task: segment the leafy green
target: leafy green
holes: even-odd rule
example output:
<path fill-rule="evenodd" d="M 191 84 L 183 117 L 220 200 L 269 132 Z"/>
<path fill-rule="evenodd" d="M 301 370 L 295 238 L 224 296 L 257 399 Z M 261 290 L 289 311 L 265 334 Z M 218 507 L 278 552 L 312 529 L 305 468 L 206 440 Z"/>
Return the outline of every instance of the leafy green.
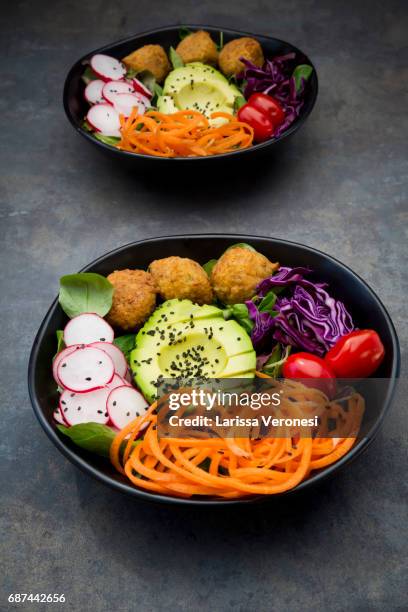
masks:
<path fill-rule="evenodd" d="M 254 252 L 256 252 L 255 248 L 250 245 L 246 243 L 237 243 L 228 247 L 225 252 L 229 251 L 231 249 L 239 247 L 240 248 L 244 248 Z"/>
<path fill-rule="evenodd" d="M 203 268 L 206 272 L 208 276 L 210 276 L 212 271 L 218 260 L 216 259 L 212 259 L 203 265 Z"/>
<path fill-rule="evenodd" d="M 104 143 L 105 144 L 113 146 L 117 144 L 120 140 L 120 138 L 118 137 L 110 136 L 106 136 L 98 132 L 93 132 L 93 136 L 98 140 Z"/>
<path fill-rule="evenodd" d="M 54 359 L 65 347 L 64 338 L 64 334 L 63 330 L 56 330 L 57 344 L 57 350 L 53 358 Z"/>
<path fill-rule="evenodd" d="M 57 425 L 57 429 L 63 434 L 71 439 L 73 443 L 83 449 L 101 456 L 104 457 L 109 458 L 110 447 L 115 437 L 115 432 L 108 426 L 92 422 L 74 425 L 70 427 L 62 425 Z M 137 444 L 138 442 L 133 443 Z"/>
<path fill-rule="evenodd" d="M 184 66 L 184 62 L 180 55 L 179 55 L 173 47 L 170 47 L 169 54 L 170 60 L 174 69 Z"/>
<path fill-rule="evenodd" d="M 153 74 L 148 70 L 144 70 L 135 74 L 135 75 L 139 81 L 153 93 L 154 93 L 156 82 L 156 80 Z"/>
<path fill-rule="evenodd" d="M 281 375 L 282 367 L 289 355 L 291 350 L 291 346 L 286 346 L 282 352 L 281 344 L 277 344 L 272 351 L 268 359 L 262 368 L 262 372 L 267 374 L 274 378 L 277 378 Z"/>
<path fill-rule="evenodd" d="M 105 277 L 95 273 L 82 273 L 67 275 L 60 278 L 59 303 L 66 314 L 71 318 L 85 312 L 91 312 L 103 316 L 107 314 L 112 306 L 113 286 Z"/>
<path fill-rule="evenodd" d="M 136 334 L 127 334 L 125 335 L 119 336 L 114 339 L 113 342 L 124 354 L 127 360 L 129 361 L 129 354 L 135 347 L 135 342 Z"/>
<path fill-rule="evenodd" d="M 136 69 L 130 67 L 130 68 L 127 69 L 126 77 L 127 79 L 131 79 L 136 77 L 138 73 Z"/>
<path fill-rule="evenodd" d="M 178 33 L 179 35 L 180 40 L 182 40 L 188 36 L 192 34 L 192 31 L 188 28 L 184 26 L 181 26 Z"/>
<path fill-rule="evenodd" d="M 314 69 L 309 65 L 303 64 L 299 64 L 294 70 L 292 76 L 294 80 L 296 92 L 298 93 L 302 91 L 303 87 L 303 80 L 306 81 L 309 79 Z"/>
<path fill-rule="evenodd" d="M 157 83 L 155 83 L 154 86 L 154 94 L 157 96 L 155 97 L 159 97 L 163 95 L 163 88 Z"/>
<path fill-rule="evenodd" d="M 237 96 L 234 100 L 234 108 L 233 106 L 234 112 L 237 112 L 240 108 L 246 104 L 246 99 L 243 97 L 245 96 Z"/>
<path fill-rule="evenodd" d="M 90 65 L 87 65 L 81 78 L 85 84 L 89 84 L 90 81 L 96 80 L 99 78 L 93 71 Z"/>
<path fill-rule="evenodd" d="M 87 120 L 84 120 L 81 127 L 86 131 L 91 133 L 95 131 L 93 129 L 92 127 L 88 122 Z"/>
<path fill-rule="evenodd" d="M 275 316 L 279 313 L 273 310 L 277 297 L 274 291 L 270 290 L 261 301 L 258 306 L 258 310 L 263 312 L 267 312 L 273 316 Z"/>
<path fill-rule="evenodd" d="M 223 31 L 220 31 L 219 38 L 219 42 L 217 46 L 218 51 L 221 51 L 223 49 L 224 43 L 224 35 Z"/>
<path fill-rule="evenodd" d="M 250 319 L 249 314 L 248 307 L 244 304 L 235 304 L 223 310 L 223 315 L 225 320 L 233 318 L 249 333 L 251 332 L 254 326 L 254 322 Z"/>

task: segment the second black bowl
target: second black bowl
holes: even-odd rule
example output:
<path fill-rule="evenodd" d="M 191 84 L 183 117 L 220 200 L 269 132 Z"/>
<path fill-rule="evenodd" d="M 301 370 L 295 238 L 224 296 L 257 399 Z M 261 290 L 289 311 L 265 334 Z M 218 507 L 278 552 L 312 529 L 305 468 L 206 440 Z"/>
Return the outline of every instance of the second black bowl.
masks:
<path fill-rule="evenodd" d="M 365 428 L 367 432 L 344 457 L 327 468 L 315 473 L 291 491 L 273 497 L 291 496 L 300 491 L 305 490 L 340 470 L 365 449 L 378 431 L 389 408 L 399 372 L 400 357 L 398 340 L 391 319 L 379 299 L 363 280 L 340 262 L 321 252 L 306 246 L 282 240 L 243 235 L 226 235 L 209 234 L 162 237 L 135 242 L 110 252 L 88 265 L 84 270 L 106 275 L 115 270 L 127 268 L 146 268 L 152 260 L 174 255 L 192 258 L 202 264 L 212 258 L 219 257 L 231 243 L 248 242 L 270 259 L 291 267 L 304 266 L 312 268 L 319 279 L 330 284 L 330 293 L 335 297 L 343 300 L 352 314 L 356 326 L 363 328 L 373 328 L 379 333 L 385 348 L 385 358 L 376 376 L 385 380 L 378 395 L 369 406 L 369 427 Z M 156 495 L 135 488 L 112 467 L 109 462 L 76 447 L 66 438 L 61 437 L 56 430 L 52 415 L 59 399 L 52 373 L 52 359 L 56 349 L 56 330 L 65 326 L 68 319 L 55 299 L 42 323 L 34 343 L 29 364 L 29 391 L 35 414 L 46 433 L 58 449 L 71 461 L 85 472 L 118 490 L 142 499 L 167 503 L 203 506 L 207 505 L 222 506 L 228 504 L 242 504 L 260 501 L 259 497 L 236 500 L 184 499 Z"/>
<path fill-rule="evenodd" d="M 265 57 L 270 58 L 295 51 L 299 63 L 305 63 L 313 66 L 313 72 L 308 82 L 304 103 L 299 116 L 289 128 L 279 137 L 247 148 L 228 153 L 206 157 L 188 157 L 164 158 L 123 151 L 99 141 L 81 127 L 89 107 L 84 98 L 84 90 L 85 86 L 81 78 L 87 63 L 94 54 L 103 53 L 121 59 L 143 45 L 150 44 L 161 44 L 167 51 L 171 46 L 176 47 L 179 41 L 179 31 L 181 26 L 169 26 L 141 33 L 126 39 L 113 43 L 92 51 L 79 59 L 71 68 L 66 78 L 63 96 L 64 109 L 71 124 L 81 136 L 102 150 L 114 156 L 131 159 L 140 159 L 172 162 L 179 160 L 190 162 L 229 158 L 267 150 L 296 132 L 304 123 L 312 110 L 315 103 L 318 91 L 318 82 L 316 70 L 311 61 L 304 53 L 290 43 L 274 38 L 266 36 L 261 36 L 251 33 L 213 27 L 205 25 L 185 25 L 192 31 L 203 29 L 209 32 L 216 42 L 223 31 L 225 44 L 236 37 L 249 36 L 257 39 L 263 47 Z"/>

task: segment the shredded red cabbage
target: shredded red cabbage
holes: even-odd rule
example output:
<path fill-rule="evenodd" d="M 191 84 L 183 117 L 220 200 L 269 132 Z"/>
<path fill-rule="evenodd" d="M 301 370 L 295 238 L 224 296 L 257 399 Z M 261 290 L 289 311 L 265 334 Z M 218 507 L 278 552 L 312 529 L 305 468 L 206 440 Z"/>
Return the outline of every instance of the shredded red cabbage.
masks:
<path fill-rule="evenodd" d="M 286 117 L 282 124 L 278 126 L 274 134 L 275 138 L 279 136 L 296 120 L 304 103 L 303 98 L 306 83 L 304 79 L 301 80 L 302 85 L 300 91 L 296 91 L 295 81 L 292 75 L 295 66 L 294 61 L 297 55 L 294 52 L 275 57 L 271 60 L 266 60 L 262 68 L 260 68 L 245 58 L 240 58 L 240 60 L 246 67 L 244 71 L 238 76 L 238 79 L 244 79 L 246 83 L 243 94 L 247 100 L 252 93 L 259 92 L 272 95 L 282 106 L 285 112 Z"/>
<path fill-rule="evenodd" d="M 277 316 L 273 317 L 267 313 L 260 313 L 254 302 L 246 302 L 250 318 L 256 323 L 250 337 L 256 349 L 264 346 L 267 340 L 274 340 L 286 345 L 291 345 L 315 354 L 322 356 L 336 343 L 339 338 L 353 330 L 354 326 L 352 318 L 342 302 L 331 297 L 325 289 L 328 285 L 324 283 L 313 283 L 303 277 L 312 271 L 306 268 L 283 268 L 274 275 L 266 279 L 259 284 L 257 289 L 258 297 L 262 297 L 275 287 L 286 287 L 286 295 L 277 297 L 274 310 L 278 312 Z"/>

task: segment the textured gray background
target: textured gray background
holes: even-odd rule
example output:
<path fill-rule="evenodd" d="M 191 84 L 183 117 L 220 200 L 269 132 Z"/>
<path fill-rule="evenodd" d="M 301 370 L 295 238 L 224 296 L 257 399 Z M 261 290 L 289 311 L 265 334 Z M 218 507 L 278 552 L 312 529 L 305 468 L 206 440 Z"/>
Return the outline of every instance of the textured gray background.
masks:
<path fill-rule="evenodd" d="M 337 2 L 302 0 L 239 2 L 232 0 L 199 2 L 155 0 L 127 1 L 89 0 L 82 2 L 11 2 L 2 14 L 3 75 L 1 82 L 1 235 L 1 305 L 2 349 L 0 356 L 2 519 L 4 593 L 0 604 L 5 609 L 8 592 L 65 592 L 68 602 L 59 608 L 78 611 L 176 610 L 187 611 L 401 610 L 404 606 L 405 499 L 402 480 L 406 473 L 406 401 L 397 402 L 373 446 L 348 470 L 313 494 L 291 503 L 242 511 L 206 512 L 141 504 L 121 496 L 79 472 L 52 447 L 33 416 L 26 390 L 26 367 L 32 339 L 57 289 L 59 275 L 76 270 L 103 252 L 135 239 L 171 233 L 217 231 L 251 232 L 296 240 L 332 253 L 365 278 L 384 301 L 394 320 L 405 352 L 407 337 L 406 221 L 406 198 L 407 58 L 407 5 L 405 0 Z M 179 174 L 160 178 L 114 164 L 78 137 L 65 119 L 61 102 L 63 76 L 79 55 L 106 43 L 152 27 L 190 21 L 248 30 L 290 40 L 308 53 L 317 65 L 321 87 L 317 107 L 303 130 L 268 160 L 232 173 L 223 168 L 194 180 Z"/>

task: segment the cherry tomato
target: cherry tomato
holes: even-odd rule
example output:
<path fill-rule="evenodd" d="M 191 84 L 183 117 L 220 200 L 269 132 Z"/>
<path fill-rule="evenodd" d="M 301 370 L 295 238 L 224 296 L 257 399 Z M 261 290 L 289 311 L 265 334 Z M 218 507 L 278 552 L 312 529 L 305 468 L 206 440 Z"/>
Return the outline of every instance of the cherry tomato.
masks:
<path fill-rule="evenodd" d="M 256 108 L 271 118 L 271 119 L 276 126 L 282 123 L 285 117 L 285 113 L 283 109 L 279 103 L 276 99 L 268 95 L 261 93 L 253 93 L 248 100 L 248 104 L 254 108 Z"/>
<path fill-rule="evenodd" d="M 283 366 L 282 373 L 285 378 L 291 378 L 302 379 L 302 383 L 308 386 L 319 389 L 323 392 L 330 398 L 334 397 L 336 390 L 336 385 L 335 374 L 327 363 L 321 358 L 310 353 L 300 352 L 289 356 Z M 305 379 L 320 379 L 315 380 L 309 384 Z"/>
<path fill-rule="evenodd" d="M 326 362 L 339 378 L 362 378 L 367 377 L 375 372 L 383 360 L 385 353 L 385 349 L 377 332 L 368 329 L 354 331 L 340 338 L 333 348 L 329 350 L 325 357 Z"/>
<path fill-rule="evenodd" d="M 261 142 L 270 138 L 274 132 L 274 124 L 267 114 L 248 104 L 244 104 L 238 111 L 238 120 L 247 123 L 254 129 L 254 140 L 257 142 Z"/>

